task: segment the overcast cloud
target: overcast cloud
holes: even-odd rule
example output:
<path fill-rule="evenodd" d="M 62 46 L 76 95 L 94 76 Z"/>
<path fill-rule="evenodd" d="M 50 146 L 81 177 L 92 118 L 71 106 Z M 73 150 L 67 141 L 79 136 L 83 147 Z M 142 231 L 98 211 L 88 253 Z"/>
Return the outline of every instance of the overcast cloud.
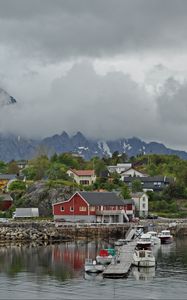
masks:
<path fill-rule="evenodd" d="M 187 149 L 184 138 L 187 128 L 187 103 L 186 99 L 187 85 L 187 0 L 181 0 L 93 0 L 78 0 L 74 1 L 52 0 L 0 0 L 0 86 L 17 99 L 18 105 L 1 106 L 0 117 L 0 132 L 11 132 L 32 137 L 42 137 L 61 132 L 65 130 L 71 134 L 77 131 L 81 131 L 89 137 L 114 139 L 120 137 L 126 137 L 137 136 L 148 141 L 157 140 L 173 147 Z"/>

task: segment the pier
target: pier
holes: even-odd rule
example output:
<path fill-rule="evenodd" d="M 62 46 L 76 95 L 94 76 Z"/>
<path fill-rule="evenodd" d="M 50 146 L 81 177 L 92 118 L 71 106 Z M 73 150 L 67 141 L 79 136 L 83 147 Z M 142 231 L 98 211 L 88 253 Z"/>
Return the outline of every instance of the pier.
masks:
<path fill-rule="evenodd" d="M 103 277 L 108 278 L 122 278 L 127 276 L 131 267 L 132 263 L 133 255 L 137 242 L 137 241 L 132 239 L 134 239 L 137 228 L 138 227 L 133 227 L 131 226 L 127 232 L 126 235 L 126 242 L 123 246 L 119 246 L 118 251 L 118 258 L 114 261 L 112 261 L 110 265 L 105 269 L 103 273 Z"/>
<path fill-rule="evenodd" d="M 132 263 L 133 254 L 136 246 L 137 241 L 135 239 L 127 244 L 123 245 L 124 246 L 119 247 L 119 262 L 116 261 L 114 264 L 113 262 L 104 270 L 103 275 L 104 278 L 122 278 L 127 276 L 131 267 Z"/>

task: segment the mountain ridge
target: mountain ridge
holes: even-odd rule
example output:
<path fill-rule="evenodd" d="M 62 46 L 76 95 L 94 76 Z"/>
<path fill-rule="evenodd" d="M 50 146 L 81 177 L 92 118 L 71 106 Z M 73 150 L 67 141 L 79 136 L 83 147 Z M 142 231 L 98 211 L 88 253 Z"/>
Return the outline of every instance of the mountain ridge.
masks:
<path fill-rule="evenodd" d="M 64 130 L 61 134 L 55 134 L 55 135 L 38 140 L 26 138 L 19 136 L 11 134 L 0 134 L 0 160 L 6 161 L 26 159 L 30 159 L 36 155 L 40 147 L 44 148 L 49 156 L 55 153 L 60 154 L 58 153 L 70 152 L 81 156 L 85 159 L 88 160 L 95 156 L 101 157 L 106 156 L 111 156 L 113 152 L 117 151 L 122 154 L 122 153 L 126 153 L 128 157 L 136 156 L 139 154 L 170 154 L 177 155 L 181 158 L 187 160 L 187 152 L 180 150 L 175 150 L 167 147 L 163 144 L 158 142 L 146 142 L 136 137 L 128 138 L 122 138 L 114 140 L 105 140 L 93 139 L 85 137 L 81 132 L 77 132 L 75 135 L 71 136 L 67 134 Z"/>

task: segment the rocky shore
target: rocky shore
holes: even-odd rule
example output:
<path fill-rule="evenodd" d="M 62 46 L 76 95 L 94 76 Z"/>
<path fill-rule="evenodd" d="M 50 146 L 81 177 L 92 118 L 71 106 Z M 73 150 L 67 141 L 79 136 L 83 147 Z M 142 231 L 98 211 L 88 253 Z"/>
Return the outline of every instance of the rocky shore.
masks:
<path fill-rule="evenodd" d="M 31 222 L 33 223 L 27 222 L 21 222 L 19 223 L 15 222 L 11 222 L 13 223 L 5 224 L 0 224 L 0 243 L 4 242 L 5 241 L 19 241 L 28 242 L 35 241 L 39 242 L 50 241 L 64 241 L 71 240 L 72 237 L 67 234 L 67 233 L 57 229 L 54 225 L 48 222 L 42 223 L 44 222 Z"/>
<path fill-rule="evenodd" d="M 114 238 L 125 237 L 126 233 L 132 224 L 127 223 L 121 224 L 70 224 L 58 223 L 47 221 L 12 221 L 7 223 L 0 223 L 0 244 L 7 242 L 22 242 L 20 243 L 35 242 L 40 244 L 44 243 L 48 243 L 68 241 L 72 241 L 76 239 L 90 239 L 101 238 L 105 239 Z M 177 224 L 174 226 L 168 226 L 172 224 L 164 223 L 157 223 L 151 225 L 154 225 L 152 229 L 159 232 L 163 229 L 169 228 L 174 236 L 183 236 L 187 235 L 187 223 Z M 147 228 L 148 224 L 141 224 Z"/>
<path fill-rule="evenodd" d="M 94 226 L 94 223 L 91 227 L 90 225 L 86 226 L 81 224 L 60 224 L 60 226 L 56 226 L 55 222 L 9 222 L 11 223 L 0 224 L 0 243 L 9 242 L 30 242 L 35 241 L 40 243 L 45 242 L 50 242 L 71 241 L 78 238 L 95 238 L 99 237 L 106 238 L 112 237 L 116 238 L 121 236 L 125 236 L 126 233 L 129 228 L 129 224 L 114 225 L 106 226 Z"/>

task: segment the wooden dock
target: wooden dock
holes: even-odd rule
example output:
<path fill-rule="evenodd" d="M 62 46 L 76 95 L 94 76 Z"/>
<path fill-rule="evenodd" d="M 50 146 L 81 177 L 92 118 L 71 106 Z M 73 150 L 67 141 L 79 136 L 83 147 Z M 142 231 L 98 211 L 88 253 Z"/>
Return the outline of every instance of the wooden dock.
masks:
<path fill-rule="evenodd" d="M 125 238 L 127 242 L 130 242 L 133 238 L 136 232 L 137 228 L 136 227 L 134 228 L 130 227 L 126 235 L 126 238 Z"/>
<path fill-rule="evenodd" d="M 106 278 L 122 278 L 127 276 L 131 267 L 132 263 L 133 254 L 136 246 L 137 242 L 138 241 L 134 240 L 120 247 L 119 248 L 119 262 L 116 261 L 111 263 L 104 271 L 103 273 L 103 277 Z"/>

